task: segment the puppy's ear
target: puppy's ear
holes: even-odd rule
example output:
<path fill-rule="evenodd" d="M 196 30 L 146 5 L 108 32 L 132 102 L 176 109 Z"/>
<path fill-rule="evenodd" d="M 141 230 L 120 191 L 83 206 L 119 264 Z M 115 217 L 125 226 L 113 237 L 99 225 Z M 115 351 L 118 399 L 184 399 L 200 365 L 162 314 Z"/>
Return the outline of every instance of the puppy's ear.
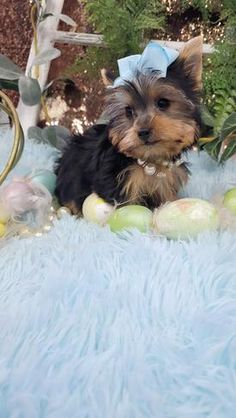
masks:
<path fill-rule="evenodd" d="M 101 75 L 104 86 L 107 87 L 112 86 L 115 79 L 114 75 L 110 72 L 104 68 L 102 69 L 101 70 Z"/>
<path fill-rule="evenodd" d="M 202 86 L 202 61 L 203 39 L 202 35 L 194 38 L 187 42 L 181 51 L 178 60 L 178 64 L 182 64 L 182 68 L 186 77 L 192 80 L 194 89 L 197 90 L 201 90 Z"/>

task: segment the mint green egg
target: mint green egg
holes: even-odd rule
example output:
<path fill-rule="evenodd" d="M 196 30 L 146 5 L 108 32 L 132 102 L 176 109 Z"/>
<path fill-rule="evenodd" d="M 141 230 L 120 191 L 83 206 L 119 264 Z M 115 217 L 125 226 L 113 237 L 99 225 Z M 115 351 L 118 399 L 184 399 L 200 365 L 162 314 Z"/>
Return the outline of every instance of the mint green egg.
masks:
<path fill-rule="evenodd" d="M 224 194 L 223 205 L 228 209 L 229 209 L 232 214 L 236 215 L 236 188 L 233 188 L 229 190 Z"/>
<path fill-rule="evenodd" d="M 219 216 L 215 207 L 209 202 L 204 200 L 193 198 L 183 198 L 185 199 L 180 199 L 167 204 L 155 210 L 153 218 L 153 225 L 154 231 L 171 239 L 186 239 L 192 237 L 196 237 L 199 233 L 207 231 L 213 231 L 217 229 L 219 225 Z"/>
<path fill-rule="evenodd" d="M 56 176 L 52 171 L 45 169 L 41 169 L 43 170 L 38 170 L 29 176 L 33 182 L 36 182 L 42 185 L 47 188 L 48 191 L 53 195 L 55 190 L 56 184 Z"/>
<path fill-rule="evenodd" d="M 125 206 L 115 210 L 112 214 L 108 220 L 108 224 L 113 232 L 118 232 L 124 230 L 128 230 L 133 228 L 137 228 L 140 232 L 146 232 L 150 229 L 152 220 L 152 212 L 148 208 L 138 205 L 128 205 L 130 206 Z"/>

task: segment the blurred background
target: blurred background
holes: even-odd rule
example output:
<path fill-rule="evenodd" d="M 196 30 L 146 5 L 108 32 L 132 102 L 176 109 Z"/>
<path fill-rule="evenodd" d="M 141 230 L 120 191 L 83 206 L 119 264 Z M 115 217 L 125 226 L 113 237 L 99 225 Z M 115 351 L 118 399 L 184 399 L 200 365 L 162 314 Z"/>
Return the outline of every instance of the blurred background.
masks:
<path fill-rule="evenodd" d="M 47 89 L 46 99 L 48 110 L 52 123 L 62 125 L 75 132 L 81 132 L 87 126 L 94 122 L 101 113 L 103 88 L 100 75 L 100 68 L 105 67 L 117 72 L 116 62 L 118 58 L 141 51 L 146 42 L 151 39 L 185 41 L 199 34 L 203 34 L 205 43 L 215 44 L 215 53 L 204 56 L 204 88 L 203 101 L 209 119 L 213 118 L 215 127 L 222 125 L 222 121 L 236 109 L 236 57 L 235 38 L 236 4 L 235 0 L 112 0 L 82 0 L 65 0 L 62 12 L 72 18 L 76 23 L 76 27 L 70 27 L 62 22 L 58 25 L 60 30 L 103 34 L 107 48 L 103 48 L 58 44 L 54 45 L 63 52 L 60 57 L 52 61 L 49 74 L 48 80 L 54 80 L 53 84 Z M 30 11 L 33 2 L 28 0 L 1 0 L 0 17 L 0 52 L 10 58 L 23 69 L 25 69 L 32 40 L 33 33 L 30 18 Z M 38 126 L 42 127 L 46 125 L 45 115 L 42 110 Z M 16 105 L 19 97 L 16 92 L 8 93 Z"/>

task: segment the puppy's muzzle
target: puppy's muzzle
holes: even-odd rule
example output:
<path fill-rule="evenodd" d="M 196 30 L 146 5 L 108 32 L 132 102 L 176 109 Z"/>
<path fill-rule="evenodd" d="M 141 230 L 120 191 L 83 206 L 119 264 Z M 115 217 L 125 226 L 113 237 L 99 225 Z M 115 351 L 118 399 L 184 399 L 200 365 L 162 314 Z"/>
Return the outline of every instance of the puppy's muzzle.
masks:
<path fill-rule="evenodd" d="M 140 129 L 138 133 L 139 138 L 145 143 L 148 143 L 149 142 L 150 134 L 151 133 L 150 129 L 144 128 L 142 129 Z"/>

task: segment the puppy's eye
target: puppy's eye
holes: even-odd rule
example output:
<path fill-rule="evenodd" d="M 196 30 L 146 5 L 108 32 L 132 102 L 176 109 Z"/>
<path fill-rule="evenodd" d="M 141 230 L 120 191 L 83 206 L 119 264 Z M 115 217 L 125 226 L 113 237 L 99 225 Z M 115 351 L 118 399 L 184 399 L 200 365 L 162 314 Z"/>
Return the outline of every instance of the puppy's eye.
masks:
<path fill-rule="evenodd" d="M 126 106 L 125 110 L 126 116 L 128 119 L 132 119 L 134 115 L 134 111 L 132 107 L 128 106 Z"/>
<path fill-rule="evenodd" d="M 169 100 L 164 98 L 159 98 L 161 99 L 157 99 L 155 102 L 155 106 L 161 110 L 165 110 L 170 106 L 170 102 Z"/>

